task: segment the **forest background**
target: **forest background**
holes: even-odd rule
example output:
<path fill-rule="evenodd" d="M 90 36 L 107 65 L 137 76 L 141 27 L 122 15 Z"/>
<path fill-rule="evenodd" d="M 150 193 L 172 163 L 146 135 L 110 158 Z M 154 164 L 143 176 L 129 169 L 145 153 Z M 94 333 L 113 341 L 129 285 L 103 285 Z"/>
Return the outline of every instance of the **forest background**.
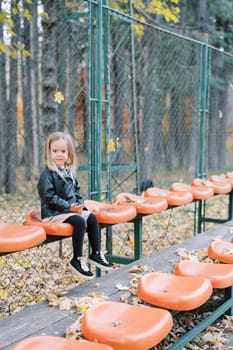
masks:
<path fill-rule="evenodd" d="M 202 103 L 202 75 L 207 73 L 206 122 L 204 126 L 204 155 L 206 162 L 201 175 L 231 169 L 232 155 L 232 127 L 233 123 L 232 98 L 233 59 L 232 54 L 233 30 L 231 1 L 203 0 L 198 1 L 176 0 L 157 1 L 153 0 L 121 1 L 58 1 L 2 0 L 0 4 L 0 163 L 0 193 L 16 194 L 20 185 L 20 180 L 33 181 L 37 179 L 42 167 L 42 145 L 48 133 L 55 130 L 68 130 L 74 137 L 79 158 L 79 170 L 83 170 L 84 195 L 90 195 L 89 181 L 95 189 L 98 178 L 88 176 L 94 167 L 98 167 L 98 162 L 112 164 L 110 177 L 114 179 L 110 191 L 124 190 L 124 179 L 130 179 L 125 185 L 133 191 L 141 181 L 150 178 L 160 186 L 168 187 L 171 182 L 180 179 L 184 181 L 193 178 L 199 170 L 200 154 L 200 122 Z M 203 46 L 207 41 L 209 49 L 205 73 L 202 66 Z M 101 27 L 101 42 L 98 36 L 98 19 L 100 5 L 103 10 Z M 102 176 L 103 185 L 109 190 L 109 178 Z M 102 46 L 102 52 L 97 51 L 99 42 Z M 98 130 L 96 116 L 101 119 Z M 136 171 L 138 177 L 131 178 Z"/>

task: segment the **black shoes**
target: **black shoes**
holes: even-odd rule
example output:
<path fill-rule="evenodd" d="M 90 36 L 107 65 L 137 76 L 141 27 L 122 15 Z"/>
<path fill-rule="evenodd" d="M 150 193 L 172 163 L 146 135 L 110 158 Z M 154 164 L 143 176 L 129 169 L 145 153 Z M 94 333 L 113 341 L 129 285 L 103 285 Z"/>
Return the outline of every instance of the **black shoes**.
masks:
<path fill-rule="evenodd" d="M 70 262 L 70 265 L 74 272 L 78 275 L 84 279 L 89 280 L 94 278 L 94 277 L 93 273 L 89 270 L 86 260 L 84 257 L 79 257 L 76 259 L 73 258 Z M 92 253 L 89 257 L 89 262 L 99 268 L 103 270 L 109 271 L 113 269 L 113 266 L 106 259 L 103 253 L 101 252 L 94 252 L 96 253 Z"/>
<path fill-rule="evenodd" d="M 70 265 L 75 273 L 81 277 L 87 280 L 93 279 L 94 277 L 93 273 L 90 271 L 86 263 L 86 259 L 83 257 L 78 257 L 77 259 L 73 259 L 70 261 Z"/>
<path fill-rule="evenodd" d="M 96 252 L 91 254 L 89 257 L 89 262 L 94 265 L 103 270 L 104 270 L 108 271 L 113 269 L 112 263 L 111 265 L 106 259 L 103 253 L 100 251 L 101 252 Z"/>

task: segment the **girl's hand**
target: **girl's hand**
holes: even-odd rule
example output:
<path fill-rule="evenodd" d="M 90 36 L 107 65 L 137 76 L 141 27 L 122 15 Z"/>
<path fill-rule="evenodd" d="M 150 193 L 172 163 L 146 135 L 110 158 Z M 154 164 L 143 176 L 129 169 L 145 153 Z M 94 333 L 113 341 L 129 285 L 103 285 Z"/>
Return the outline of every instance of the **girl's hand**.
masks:
<path fill-rule="evenodd" d="M 75 203 L 73 204 L 72 204 L 70 208 L 70 212 L 73 212 L 79 214 L 81 213 L 83 208 L 84 208 L 84 204 L 79 204 Z"/>

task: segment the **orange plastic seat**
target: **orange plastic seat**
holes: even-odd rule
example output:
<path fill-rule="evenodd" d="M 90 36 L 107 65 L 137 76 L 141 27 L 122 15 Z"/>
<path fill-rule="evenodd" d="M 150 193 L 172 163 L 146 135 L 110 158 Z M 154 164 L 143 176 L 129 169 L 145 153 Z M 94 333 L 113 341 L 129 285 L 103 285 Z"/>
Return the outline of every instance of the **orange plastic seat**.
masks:
<path fill-rule="evenodd" d="M 225 175 L 226 178 L 229 179 L 227 178 L 233 179 L 233 172 L 227 172 Z"/>
<path fill-rule="evenodd" d="M 112 346 L 114 350 L 146 350 L 151 348 L 163 340 L 170 331 L 173 325 L 172 316 L 168 310 L 161 309 L 116 302 L 106 301 L 93 306 L 84 314 L 81 325 L 81 331 L 84 337 L 93 341 L 95 340 L 102 343 Z"/>
<path fill-rule="evenodd" d="M 233 189 L 233 178 L 228 175 L 228 177 L 227 177 L 224 175 L 212 175 L 211 177 L 210 175 L 210 180 L 214 182 L 221 182 L 230 183 Z"/>
<path fill-rule="evenodd" d="M 192 182 L 192 186 L 201 186 L 213 188 L 214 192 L 214 194 L 225 194 L 231 192 L 232 188 L 231 184 L 227 182 L 216 182 L 208 180 L 201 179 L 199 178 L 195 178 Z"/>
<path fill-rule="evenodd" d="M 192 186 L 187 184 L 181 183 L 173 183 L 170 188 L 170 191 L 179 191 L 183 192 L 188 191 L 192 193 L 193 197 L 193 199 L 198 200 L 205 200 L 211 198 L 214 194 L 214 193 L 213 189 L 209 187 L 197 186 Z"/>
<path fill-rule="evenodd" d="M 208 247 L 208 253 L 209 257 L 210 257 L 224 263 L 228 263 L 233 264 L 233 243 L 222 241 L 218 240 L 220 241 L 213 241 Z"/>
<path fill-rule="evenodd" d="M 144 197 L 157 198 L 163 198 L 167 200 L 169 206 L 177 206 L 186 205 L 192 202 L 193 201 L 193 197 L 192 193 L 187 191 L 185 192 L 180 192 L 165 190 L 156 187 L 152 187 L 147 189 L 144 193 Z"/>
<path fill-rule="evenodd" d="M 134 219 L 137 214 L 136 209 L 131 205 L 132 206 L 124 205 L 120 206 L 103 202 L 101 202 L 93 200 L 85 200 L 84 202 L 87 209 L 91 211 L 96 215 L 97 219 L 100 224 L 116 224 L 126 222 L 131 220 Z"/>
<path fill-rule="evenodd" d="M 113 202 L 116 204 L 125 205 L 133 205 L 135 208 L 138 214 L 152 214 L 159 213 L 168 208 L 168 204 L 166 199 L 162 198 L 145 198 L 141 196 L 133 194 L 127 193 L 120 193 L 115 197 Z"/>
<path fill-rule="evenodd" d="M 43 228 L 37 226 L 33 227 L 29 227 L 17 224 L 0 222 L 0 253 L 9 253 L 23 250 L 34 247 L 46 240 L 46 234 Z"/>
<path fill-rule="evenodd" d="M 175 274 L 179 275 L 188 276 L 201 276 L 210 280 L 212 284 L 213 288 L 225 288 L 229 287 L 233 285 L 233 264 L 209 263 L 202 262 L 190 260 L 184 260 L 177 264 L 175 271 Z"/>
<path fill-rule="evenodd" d="M 153 305 L 167 309 L 183 311 L 195 309 L 205 303 L 210 297 L 213 290 L 211 282 L 207 279 L 202 277 L 177 276 L 172 274 L 155 272 L 151 272 L 143 276 L 138 283 L 137 290 L 137 294 L 141 300 Z"/>
<path fill-rule="evenodd" d="M 73 231 L 73 227 L 72 225 L 68 223 L 52 222 L 45 222 L 41 221 L 41 211 L 39 210 L 33 210 L 28 213 L 26 217 L 25 224 L 31 226 L 41 226 L 45 231 L 47 235 L 58 236 L 64 236 L 64 237 L 68 236 L 72 236 Z"/>
<path fill-rule="evenodd" d="M 113 348 L 107 345 L 91 342 L 80 341 L 72 339 L 67 339 L 55 336 L 33 336 L 35 337 L 30 337 L 20 341 L 13 346 L 10 350 L 113 350 Z"/>

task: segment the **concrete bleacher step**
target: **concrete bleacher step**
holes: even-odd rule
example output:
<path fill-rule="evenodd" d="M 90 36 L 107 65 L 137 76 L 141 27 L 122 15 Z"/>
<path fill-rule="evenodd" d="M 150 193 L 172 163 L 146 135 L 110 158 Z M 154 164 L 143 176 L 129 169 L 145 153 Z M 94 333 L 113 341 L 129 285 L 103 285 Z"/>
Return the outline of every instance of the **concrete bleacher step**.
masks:
<path fill-rule="evenodd" d="M 109 274 L 103 276 L 88 282 L 82 286 L 78 286 L 69 292 L 67 297 L 79 297 L 86 296 L 89 292 L 99 294 L 103 293 L 112 301 L 119 302 L 122 292 L 116 288 L 117 284 L 128 285 L 130 276 L 129 272 L 135 264 L 153 267 L 157 271 L 170 273 L 179 261 L 177 250 L 181 248 L 192 250 L 195 249 L 207 249 L 211 242 L 220 235 L 225 241 L 229 241 L 233 238 L 230 228 L 231 223 L 225 223 L 199 235 L 191 238 L 177 245 L 162 250 L 157 253 L 139 260 L 115 270 Z M 56 308 L 49 307 L 47 302 L 45 301 L 36 305 L 29 307 L 18 313 L 0 320 L 0 327 L 1 331 L 0 342 L 0 350 L 10 350 L 15 343 L 30 336 L 42 335 L 59 336 L 64 337 L 66 328 L 73 323 L 77 316 L 76 311 L 73 309 L 63 312 Z"/>

